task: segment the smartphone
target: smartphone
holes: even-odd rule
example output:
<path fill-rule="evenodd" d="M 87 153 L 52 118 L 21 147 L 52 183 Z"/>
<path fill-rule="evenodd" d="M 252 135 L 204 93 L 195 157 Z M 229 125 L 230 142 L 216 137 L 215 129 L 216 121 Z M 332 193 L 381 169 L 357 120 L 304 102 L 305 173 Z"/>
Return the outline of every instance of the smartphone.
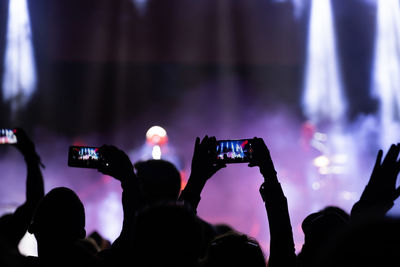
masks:
<path fill-rule="evenodd" d="M 1 128 L 0 131 L 0 144 L 16 144 L 17 142 L 17 138 L 15 134 L 16 130 L 14 129 Z"/>
<path fill-rule="evenodd" d="M 223 163 L 241 163 L 250 162 L 253 158 L 252 139 L 240 139 L 236 140 L 216 140 L 216 157 L 215 161 Z"/>
<path fill-rule="evenodd" d="M 71 146 L 69 147 L 68 158 L 68 166 L 73 167 L 88 168 L 92 168 L 96 169 L 102 166 L 103 162 L 103 160 L 98 147 L 82 146 Z"/>

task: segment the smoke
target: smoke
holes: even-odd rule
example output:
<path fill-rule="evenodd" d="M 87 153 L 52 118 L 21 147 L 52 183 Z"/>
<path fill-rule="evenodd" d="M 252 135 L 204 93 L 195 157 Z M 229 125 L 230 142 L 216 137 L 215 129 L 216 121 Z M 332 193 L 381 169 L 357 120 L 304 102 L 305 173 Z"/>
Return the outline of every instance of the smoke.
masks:
<path fill-rule="evenodd" d="M 209 100 L 216 87 L 226 84 L 235 85 L 232 90 L 241 91 L 242 85 L 233 76 L 226 81 L 222 80 L 209 82 L 191 90 L 183 96 L 179 104 L 162 125 L 167 131 L 169 138 L 169 152 L 162 154 L 171 159 L 179 159 L 175 163 L 188 179 L 195 137 L 214 136 L 218 139 L 232 139 L 262 137 L 269 148 L 284 192 L 287 197 L 297 252 L 304 241 L 300 223 L 309 214 L 328 205 L 337 205 L 349 212 L 352 206 L 358 199 L 369 178 L 379 146 L 379 138 L 381 134 L 377 117 L 373 115 L 361 115 L 353 122 L 349 123 L 332 135 L 325 132 L 332 154 L 345 154 L 345 162 L 341 162 L 341 172 L 324 174 L 312 163 L 316 157 L 323 155 L 319 150 L 312 146 L 312 139 L 304 131 L 306 123 L 298 114 L 286 107 L 270 109 L 250 108 L 237 112 L 232 109 L 233 118 L 227 123 L 218 97 L 214 97 L 215 102 Z M 144 157 L 143 151 L 146 151 L 145 130 L 139 135 L 131 135 L 140 123 L 160 122 L 151 117 L 143 117 L 141 122 L 128 123 L 114 130 L 115 135 L 95 133 L 72 138 L 38 127 L 31 136 L 46 167 L 43 171 L 46 192 L 57 186 L 68 186 L 77 193 L 86 207 L 86 229 L 88 233 L 95 230 L 111 241 L 118 237 L 123 219 L 121 200 L 121 190 L 119 182 L 92 169 L 72 168 L 67 166 L 67 158 L 68 146 L 77 143 L 98 146 L 105 144 L 114 144 L 128 153 L 133 162 Z M 229 164 L 208 181 L 203 191 L 198 213 L 201 218 L 212 223 L 226 223 L 237 229 L 258 239 L 268 256 L 269 230 L 265 208 L 258 191 L 263 179 L 257 167 L 250 168 L 245 164 Z M 1 149 L 0 167 L 2 174 L 0 193 L 1 213 L 9 212 L 24 201 L 26 172 L 23 158 L 14 147 L 3 145 Z M 122 140 L 124 136 L 138 141 L 130 147 L 129 140 Z M 390 214 L 400 213 L 395 205 Z M 233 99 L 232 104 L 238 103 L 241 99 Z M 314 129 L 316 133 L 321 129 Z"/>

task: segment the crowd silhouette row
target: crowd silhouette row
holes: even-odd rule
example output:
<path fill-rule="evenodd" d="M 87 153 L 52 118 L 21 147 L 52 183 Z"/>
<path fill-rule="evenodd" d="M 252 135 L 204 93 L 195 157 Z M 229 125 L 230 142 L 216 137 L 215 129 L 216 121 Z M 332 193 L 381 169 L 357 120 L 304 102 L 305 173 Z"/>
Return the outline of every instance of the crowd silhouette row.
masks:
<path fill-rule="evenodd" d="M 264 180 L 260 187 L 260 205 L 265 205 L 270 231 L 269 254 L 265 255 L 256 239 L 234 229 L 228 223 L 212 224 L 199 217 L 196 211 L 201 199 L 201 193 L 207 181 L 226 164 L 215 162 L 212 148 L 216 141 L 215 137 L 196 138 L 189 180 L 181 192 L 181 175 L 173 164 L 164 160 L 149 160 L 132 163 L 125 152 L 113 145 L 103 145 L 99 150 L 108 163 L 97 170 L 102 173 L 111 176 L 120 181 L 122 189 L 123 225 L 119 236 L 112 244 L 96 232 L 87 235 L 85 229 L 85 209 L 77 194 L 67 187 L 55 187 L 45 194 L 41 169 L 43 165 L 32 141 L 22 128 L 16 130 L 18 143 L 14 145 L 23 155 L 27 166 L 26 201 L 12 213 L 4 214 L 0 219 L 0 266 L 106 266 L 185 267 L 238 266 L 248 267 L 279 266 L 398 266 L 400 247 L 400 218 L 386 215 L 400 194 L 396 179 L 400 170 L 400 144 L 393 144 L 384 157 L 384 152 L 379 150 L 370 178 L 359 200 L 353 206 L 349 214 L 338 206 L 328 206 L 317 212 L 308 215 L 303 221 L 304 243 L 300 252 L 296 255 L 287 201 L 279 181 L 269 150 L 261 138 L 252 139 L 253 155 L 248 167 L 258 167 Z M 34 235 L 37 242 L 38 256 L 23 256 L 17 246 L 27 231 Z"/>

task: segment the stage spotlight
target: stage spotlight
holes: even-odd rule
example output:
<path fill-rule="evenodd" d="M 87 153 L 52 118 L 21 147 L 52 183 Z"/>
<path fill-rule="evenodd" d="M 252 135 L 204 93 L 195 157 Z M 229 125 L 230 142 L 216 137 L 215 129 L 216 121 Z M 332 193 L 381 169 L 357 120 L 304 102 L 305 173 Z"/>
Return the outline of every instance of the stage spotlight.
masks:
<path fill-rule="evenodd" d="M 146 133 L 146 139 L 149 144 L 154 145 L 163 145 L 167 143 L 168 142 L 168 138 L 167 133 L 165 129 L 159 126 L 152 126 Z"/>
<path fill-rule="evenodd" d="M 152 150 L 152 158 L 157 160 L 161 159 L 162 152 L 160 147 L 159 145 L 155 145 Z"/>
<path fill-rule="evenodd" d="M 322 167 L 327 167 L 330 163 L 330 161 L 328 157 L 324 155 L 322 155 L 317 157 L 313 160 L 314 166 L 321 168 Z"/>
<path fill-rule="evenodd" d="M 146 136 L 146 142 L 152 146 L 152 150 L 151 154 L 153 159 L 157 159 L 157 160 L 161 159 L 162 151 L 161 146 L 163 146 L 168 143 L 168 138 L 167 133 L 165 129 L 159 126 L 153 126 L 147 131 Z"/>
<path fill-rule="evenodd" d="M 336 51 L 334 26 L 332 17 L 331 4 L 330 0 L 312 0 L 311 5 L 308 39 L 306 68 L 304 90 L 302 101 L 302 105 L 306 116 L 313 124 L 318 125 L 321 123 L 337 123 L 342 120 L 346 109 L 346 102 L 343 96 L 341 79 L 339 71 L 339 66 Z"/>
<path fill-rule="evenodd" d="M 32 41 L 32 36 L 27 0 L 9 0 L 7 31 L 5 53 L 3 83 L 3 100 L 11 103 L 12 115 L 21 107 L 27 103 L 35 90 L 37 80 L 35 62 Z"/>
<path fill-rule="evenodd" d="M 398 0 L 378 0 L 377 4 L 377 20 L 376 31 L 375 50 L 373 70 L 372 94 L 378 99 L 380 104 L 379 111 L 380 121 L 382 130 L 381 145 L 388 148 L 392 142 L 398 142 L 400 135 L 400 45 L 400 5 Z"/>

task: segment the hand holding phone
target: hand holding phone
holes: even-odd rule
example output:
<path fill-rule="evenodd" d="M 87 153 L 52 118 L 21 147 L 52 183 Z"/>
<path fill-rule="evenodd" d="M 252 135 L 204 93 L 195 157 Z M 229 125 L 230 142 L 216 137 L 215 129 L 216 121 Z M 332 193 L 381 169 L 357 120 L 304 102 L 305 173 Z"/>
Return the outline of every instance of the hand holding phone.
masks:
<path fill-rule="evenodd" d="M 216 163 L 216 142 L 217 142 L 215 137 L 209 137 L 206 135 L 201 141 L 199 137 L 196 138 L 193 156 L 191 166 L 191 177 L 197 177 L 194 179 L 199 179 L 204 182 L 213 176 L 216 172 L 222 168 L 226 167 L 225 163 L 220 161 Z"/>
<path fill-rule="evenodd" d="M 128 179 L 136 176 L 134 172 L 133 164 L 132 164 L 128 155 L 122 150 L 112 145 L 104 145 L 100 147 L 99 152 L 102 156 L 104 164 L 99 169 L 98 167 L 98 171 L 104 174 L 109 175 L 113 177 L 122 182 Z"/>
<path fill-rule="evenodd" d="M 251 162 L 250 162 L 248 166 L 251 167 L 258 166 L 265 179 L 275 179 L 276 181 L 276 176 L 277 172 L 276 171 L 271 157 L 270 152 L 263 139 L 255 137 L 252 142 L 253 154 L 252 152 L 253 158 Z"/>

